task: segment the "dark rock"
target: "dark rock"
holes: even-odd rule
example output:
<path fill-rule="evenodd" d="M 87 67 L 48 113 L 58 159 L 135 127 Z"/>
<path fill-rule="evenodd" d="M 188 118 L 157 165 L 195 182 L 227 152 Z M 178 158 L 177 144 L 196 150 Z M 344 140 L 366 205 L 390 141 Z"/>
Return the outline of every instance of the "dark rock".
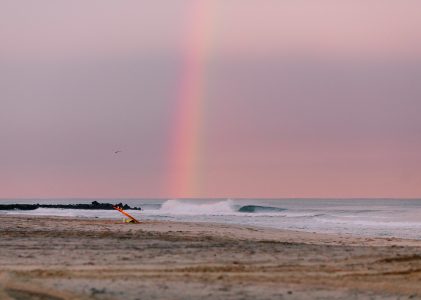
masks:
<path fill-rule="evenodd" d="M 50 208 L 73 209 L 77 209 L 98 210 L 113 210 L 113 204 L 109 203 L 101 203 L 94 201 L 90 204 L 0 204 L 0 210 L 34 210 L 38 208 Z M 141 210 L 141 207 L 133 207 L 133 208 L 126 204 L 119 203 L 118 206 L 124 209 Z"/>

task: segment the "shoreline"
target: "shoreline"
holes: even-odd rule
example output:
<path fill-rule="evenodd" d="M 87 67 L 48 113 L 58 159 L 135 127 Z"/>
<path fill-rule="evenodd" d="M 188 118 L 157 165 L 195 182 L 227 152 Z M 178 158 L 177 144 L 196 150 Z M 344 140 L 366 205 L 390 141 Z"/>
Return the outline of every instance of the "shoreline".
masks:
<path fill-rule="evenodd" d="M 15 215 L 0 215 L 0 299 L 30 299 L 35 296 L 41 299 L 194 299 L 200 297 L 204 299 L 313 299 L 317 297 L 325 299 L 393 299 L 400 297 L 421 299 L 421 241 L 395 238 L 376 238 L 326 234 L 214 223 L 199 223 L 164 221 L 144 221 L 140 224 L 125 224 L 118 220 L 83 218 Z"/>
<path fill-rule="evenodd" d="M 293 242 L 316 243 L 322 243 L 337 244 L 350 243 L 357 244 L 364 243 L 370 246 L 384 246 L 388 245 L 393 246 L 421 246 L 421 239 L 416 239 L 387 236 L 382 237 L 367 235 L 354 235 L 350 233 L 335 233 L 319 232 L 308 230 L 281 229 L 273 227 L 269 227 L 254 225 L 233 224 L 219 222 L 197 221 L 146 220 L 141 220 L 142 230 L 165 230 L 169 228 L 173 225 L 182 227 L 189 230 L 202 228 L 203 230 L 215 233 L 210 228 L 214 227 L 233 230 L 236 235 L 251 239 L 268 239 L 273 240 L 282 239 L 286 239 L 291 242 L 291 237 L 294 236 Z M 99 222 L 110 222 L 113 224 L 124 224 L 121 220 L 124 216 L 120 218 L 109 218 L 103 217 L 97 218 L 91 217 L 75 216 L 30 215 L 29 214 L 0 214 L 0 221 L 3 217 L 8 218 L 39 219 L 54 220 L 73 220 Z M 259 237 L 250 233 L 251 231 L 259 232 Z M 153 226 L 159 224 L 160 226 L 153 228 Z"/>

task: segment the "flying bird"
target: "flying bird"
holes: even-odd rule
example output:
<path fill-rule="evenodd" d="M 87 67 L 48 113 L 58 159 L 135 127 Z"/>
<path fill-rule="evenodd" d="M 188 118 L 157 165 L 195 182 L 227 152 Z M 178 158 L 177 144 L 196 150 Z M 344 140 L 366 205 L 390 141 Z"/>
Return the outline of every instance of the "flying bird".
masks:
<path fill-rule="evenodd" d="M 122 150 L 118 150 L 114 151 L 114 154 L 117 154 L 122 152 Z"/>

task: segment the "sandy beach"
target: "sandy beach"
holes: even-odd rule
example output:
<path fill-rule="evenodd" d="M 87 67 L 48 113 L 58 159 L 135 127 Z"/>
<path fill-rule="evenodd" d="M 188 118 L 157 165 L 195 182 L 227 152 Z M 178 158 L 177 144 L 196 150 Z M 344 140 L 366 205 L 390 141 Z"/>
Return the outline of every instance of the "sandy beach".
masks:
<path fill-rule="evenodd" d="M 141 224 L 125 224 L 117 220 L 24 216 L 20 217 L 2 215 L 0 219 L 0 299 L 160 299 L 402 299 L 421 299 L 421 241 L 390 238 L 386 239 L 342 236 L 216 224 L 147 221 Z"/>

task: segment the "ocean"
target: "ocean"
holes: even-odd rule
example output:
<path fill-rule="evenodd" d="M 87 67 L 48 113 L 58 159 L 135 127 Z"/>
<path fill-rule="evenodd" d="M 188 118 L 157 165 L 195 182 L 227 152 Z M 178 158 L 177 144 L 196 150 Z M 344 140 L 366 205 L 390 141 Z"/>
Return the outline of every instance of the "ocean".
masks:
<path fill-rule="evenodd" d="M 135 217 L 141 220 L 155 220 L 197 222 L 206 222 L 245 225 L 321 233 L 332 233 L 347 234 L 357 236 L 409 238 L 421 240 L 421 199 L 183 199 L 177 200 L 155 199 L 29 199 L 22 200 L 9 199 L 2 199 L 0 203 L 5 204 L 23 203 L 28 204 L 66 204 L 89 203 L 93 201 L 112 203 L 126 203 L 131 206 L 141 207 L 143 211 L 127 210 Z M 110 210 L 85 210 L 40 208 L 30 211 L 0 211 L 0 214 L 16 215 L 20 214 L 31 215 L 58 216 L 122 219 L 123 217 L 119 212 Z"/>

